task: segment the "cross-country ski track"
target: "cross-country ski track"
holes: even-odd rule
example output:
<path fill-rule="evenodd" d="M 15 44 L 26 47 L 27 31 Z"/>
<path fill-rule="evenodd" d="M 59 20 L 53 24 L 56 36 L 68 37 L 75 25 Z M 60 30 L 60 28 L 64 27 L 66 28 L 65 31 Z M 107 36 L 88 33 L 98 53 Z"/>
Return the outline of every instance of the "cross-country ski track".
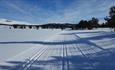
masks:
<path fill-rule="evenodd" d="M 15 44 L 19 43 L 20 44 L 29 43 L 27 44 L 32 43 L 36 45 L 32 47 L 31 47 L 28 49 L 27 49 L 13 57 L 9 59 L 5 62 L 1 64 L 0 65 L 0 70 L 114 70 L 115 68 L 115 43 L 115 33 L 111 32 L 97 31 L 89 31 L 91 32 L 83 31 L 63 31 L 55 35 L 50 39 L 44 41 L 32 42 L 0 42 L 0 44 Z M 109 44 L 109 48 L 108 46 Z"/>

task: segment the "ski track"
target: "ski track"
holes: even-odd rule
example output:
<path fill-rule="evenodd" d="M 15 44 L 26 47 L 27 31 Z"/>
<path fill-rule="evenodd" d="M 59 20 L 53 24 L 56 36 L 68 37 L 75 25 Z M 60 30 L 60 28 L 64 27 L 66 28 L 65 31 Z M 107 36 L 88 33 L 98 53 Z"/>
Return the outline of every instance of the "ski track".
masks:
<path fill-rule="evenodd" d="M 46 47 L 45 49 L 43 49 L 39 51 L 38 50 L 38 54 L 37 52 L 33 57 L 28 60 L 30 61 L 25 62 L 27 63 L 23 65 L 21 69 L 18 70 L 29 70 L 29 69 L 34 62 L 42 55 L 43 55 L 44 52 L 48 50 L 47 49 Z"/>
<path fill-rule="evenodd" d="M 55 45 L 43 45 L 41 46 L 40 44 L 39 49 L 37 46 L 35 47 L 30 48 L 27 50 L 18 55 L 13 58 L 12 59 L 12 60 L 19 56 L 22 56 L 22 54 L 24 55 L 29 52 L 34 51 L 34 53 L 29 57 L 25 58 L 28 60 L 25 60 L 23 64 L 19 65 L 16 66 L 16 67 L 8 69 L 9 70 L 77 70 L 75 69 L 81 70 L 85 70 L 84 68 L 86 68 L 86 70 L 94 70 L 95 69 L 95 65 L 92 62 L 93 57 L 94 59 L 95 54 L 101 51 L 105 51 L 106 52 L 111 53 L 111 51 L 109 51 L 101 47 L 93 46 L 91 46 L 87 44 L 78 44 L 80 43 L 76 44 L 77 43 L 69 44 L 65 44 L 67 40 L 68 41 L 77 40 L 81 39 L 79 35 L 75 34 L 67 35 L 61 35 L 65 32 L 63 30 L 63 32 L 59 34 L 51 40 L 49 40 L 49 42 L 52 41 L 51 42 L 55 41 L 58 42 L 62 42 L 61 44 L 57 45 L 53 44 Z M 82 65 L 78 65 L 77 62 L 77 60 L 72 60 L 72 57 L 78 57 L 76 56 L 80 56 L 80 58 L 86 58 L 82 61 L 87 61 L 86 63 Z M 37 69 L 37 68 L 41 68 L 42 69 Z M 74 67 L 75 65 L 76 67 L 76 68 Z M 36 69 L 33 68 L 36 67 Z M 66 31 L 65 33 L 67 33 Z M 89 40 L 88 42 L 90 42 Z M 11 60 L 10 58 L 9 60 Z M 80 66 L 82 67 L 79 67 Z"/>

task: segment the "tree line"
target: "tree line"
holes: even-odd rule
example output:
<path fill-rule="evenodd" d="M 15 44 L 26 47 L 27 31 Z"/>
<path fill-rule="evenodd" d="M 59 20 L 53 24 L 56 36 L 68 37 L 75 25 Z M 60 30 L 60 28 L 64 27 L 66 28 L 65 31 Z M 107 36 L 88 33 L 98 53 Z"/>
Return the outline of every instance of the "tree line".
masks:
<path fill-rule="evenodd" d="M 105 23 L 103 23 L 99 24 L 99 19 L 94 17 L 93 17 L 89 20 L 80 20 L 78 24 L 66 23 L 61 24 L 59 23 L 51 23 L 39 25 L 31 25 L 17 24 L 8 25 L 6 24 L 0 24 L 3 25 L 12 26 L 10 28 L 14 27 L 12 28 L 17 29 L 17 28 L 22 29 L 27 29 L 25 28 L 33 29 L 37 29 L 41 28 L 46 29 L 63 29 L 61 30 L 68 28 L 73 29 L 71 30 L 84 29 L 90 29 L 88 30 L 95 28 L 114 28 L 115 31 L 115 6 L 111 6 L 109 10 L 109 16 L 107 16 L 103 19 L 105 19 Z"/>

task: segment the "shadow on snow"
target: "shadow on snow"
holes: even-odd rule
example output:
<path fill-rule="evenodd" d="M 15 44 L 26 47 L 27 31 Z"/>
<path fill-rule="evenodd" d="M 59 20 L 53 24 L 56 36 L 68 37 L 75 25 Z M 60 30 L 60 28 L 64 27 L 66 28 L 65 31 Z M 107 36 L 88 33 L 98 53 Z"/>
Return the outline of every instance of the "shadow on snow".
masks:
<path fill-rule="evenodd" d="M 71 35 L 75 35 L 76 39 L 74 40 L 69 40 L 65 41 L 67 40 L 64 41 L 64 40 L 60 42 L 61 41 L 56 42 L 52 42 L 40 41 L 25 41 L 17 42 L 19 41 L 9 42 L 0 42 L 0 44 L 19 44 L 17 43 L 26 44 L 36 44 L 51 45 L 66 45 L 71 44 L 69 45 L 73 44 L 77 45 L 78 44 L 84 44 L 89 45 L 86 47 L 90 47 L 93 46 L 99 49 L 102 49 L 100 50 L 102 51 L 91 54 L 87 54 L 87 57 L 80 55 L 74 55 L 62 57 L 63 56 L 50 56 L 54 59 L 46 60 L 41 60 L 37 61 L 37 59 L 33 64 L 30 69 L 27 70 L 44 70 L 44 68 L 43 68 L 45 65 L 49 65 L 49 67 L 53 66 L 54 67 L 62 66 L 62 70 L 110 70 L 114 70 L 115 68 L 115 48 L 105 49 L 94 43 L 89 40 L 100 40 L 106 38 L 111 38 L 109 39 L 115 38 L 115 34 L 109 34 L 105 35 L 105 34 L 98 36 L 91 37 L 85 38 L 81 38 L 75 34 L 73 33 L 69 34 Z M 16 70 L 22 67 L 22 65 L 26 63 L 26 59 L 25 62 L 17 61 L 7 61 L 7 63 L 10 63 L 15 65 L 16 66 L 12 66 L 2 65 L 0 67 L 0 69 L 12 70 Z M 67 68 L 65 69 L 65 67 L 67 64 Z M 27 60 L 29 60 L 28 58 Z M 42 65 L 43 67 L 41 67 Z M 105 52 L 106 51 L 108 52 Z M 34 66 L 35 65 L 37 66 Z"/>
<path fill-rule="evenodd" d="M 62 68 L 63 68 L 62 70 L 66 70 L 67 69 L 64 69 L 63 67 L 65 67 L 67 64 L 68 68 L 67 70 L 109 70 L 114 70 L 115 66 L 115 55 L 114 57 L 115 53 L 115 48 L 113 49 L 114 48 L 108 50 L 111 50 L 111 53 L 105 52 L 102 51 L 91 55 L 86 55 L 90 57 L 91 58 L 84 58 L 83 56 L 79 55 L 69 56 L 65 57 L 59 56 L 50 56 L 54 59 L 48 60 L 41 60 L 37 61 L 37 59 L 33 64 L 30 69 L 27 70 L 44 70 L 44 68 L 42 68 L 42 67 L 49 65 L 50 68 L 52 66 L 53 67 L 57 66 L 56 67 L 62 66 Z M 3 67 L 1 64 L 0 69 L 11 70 L 16 70 L 20 68 L 25 62 L 17 61 L 9 61 L 6 63 L 10 63 L 16 65 L 14 66 L 7 66 L 3 65 Z M 34 66 L 35 65 L 37 66 Z"/>

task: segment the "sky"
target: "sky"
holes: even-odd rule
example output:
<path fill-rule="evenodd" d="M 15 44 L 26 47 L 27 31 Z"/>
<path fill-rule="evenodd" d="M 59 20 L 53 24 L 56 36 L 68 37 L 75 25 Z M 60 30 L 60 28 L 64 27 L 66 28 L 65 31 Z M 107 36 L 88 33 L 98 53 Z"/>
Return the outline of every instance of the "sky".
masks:
<path fill-rule="evenodd" d="M 3 19 L 7 19 L 21 21 L 27 22 L 35 24 L 39 24 L 54 23 L 78 23 L 80 20 L 85 19 L 83 20 L 88 20 L 92 18 L 93 17 L 94 17 L 98 18 L 100 22 L 104 22 L 104 17 L 108 16 L 109 8 L 114 5 L 115 5 L 115 0 L 0 0 L 0 18 Z"/>

